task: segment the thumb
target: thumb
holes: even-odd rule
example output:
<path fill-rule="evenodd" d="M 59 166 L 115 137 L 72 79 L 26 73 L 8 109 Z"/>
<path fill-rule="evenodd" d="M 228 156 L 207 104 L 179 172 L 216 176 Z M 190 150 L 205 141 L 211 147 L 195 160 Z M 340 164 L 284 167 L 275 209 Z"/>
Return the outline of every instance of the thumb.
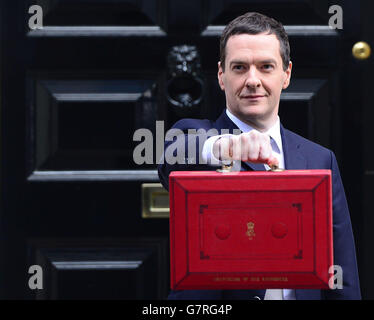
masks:
<path fill-rule="evenodd" d="M 279 167 L 279 163 L 278 159 L 274 156 L 272 155 L 269 159 L 267 164 L 271 167 L 274 166 L 278 168 Z"/>

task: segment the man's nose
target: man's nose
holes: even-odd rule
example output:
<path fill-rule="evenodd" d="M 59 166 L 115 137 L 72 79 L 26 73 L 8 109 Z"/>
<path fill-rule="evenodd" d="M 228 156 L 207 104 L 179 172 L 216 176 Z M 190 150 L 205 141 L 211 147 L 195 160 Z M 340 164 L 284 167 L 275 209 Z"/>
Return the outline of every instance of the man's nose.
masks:
<path fill-rule="evenodd" d="M 261 81 L 259 77 L 258 78 L 258 73 L 255 67 L 251 67 L 248 71 L 247 77 L 246 80 L 246 86 L 248 87 L 255 88 L 260 86 L 261 85 Z"/>

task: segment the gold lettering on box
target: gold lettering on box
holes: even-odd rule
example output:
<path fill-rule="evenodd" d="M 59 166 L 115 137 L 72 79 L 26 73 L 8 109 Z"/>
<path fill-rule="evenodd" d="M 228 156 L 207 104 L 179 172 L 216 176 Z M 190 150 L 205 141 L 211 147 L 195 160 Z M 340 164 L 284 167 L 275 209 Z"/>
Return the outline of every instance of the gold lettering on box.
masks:
<path fill-rule="evenodd" d="M 262 281 L 280 282 L 288 282 L 288 277 L 262 277 Z"/>
<path fill-rule="evenodd" d="M 241 278 L 239 277 L 215 277 L 213 280 L 213 281 L 218 282 L 240 282 L 241 280 Z"/>

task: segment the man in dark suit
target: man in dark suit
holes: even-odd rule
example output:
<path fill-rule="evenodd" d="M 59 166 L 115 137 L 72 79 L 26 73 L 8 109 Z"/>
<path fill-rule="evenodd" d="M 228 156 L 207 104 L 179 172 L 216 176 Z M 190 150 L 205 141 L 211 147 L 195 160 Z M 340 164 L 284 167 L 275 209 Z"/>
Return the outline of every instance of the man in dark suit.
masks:
<path fill-rule="evenodd" d="M 286 129 L 281 125 L 278 113 L 281 90 L 289 86 L 292 68 L 288 38 L 282 25 L 273 19 L 257 13 L 248 13 L 235 19 L 227 25 L 222 35 L 220 46 L 221 54 L 218 66 L 218 81 L 226 97 L 226 109 L 216 121 L 189 119 L 180 120 L 173 127 L 183 134 L 182 142 L 185 154 L 189 154 L 188 148 L 194 148 L 198 159 L 188 159 L 172 164 L 165 159 L 158 169 L 161 183 L 168 189 L 168 177 L 171 171 L 180 170 L 216 170 L 215 165 L 220 164 L 224 161 L 234 161 L 240 165 L 242 170 L 264 170 L 273 164 L 286 169 L 328 169 L 332 170 L 334 263 L 343 271 L 343 289 L 319 290 L 188 290 L 171 292 L 169 299 L 266 299 L 270 300 L 317 299 L 361 299 L 354 243 L 348 207 L 337 163 L 333 152 L 306 139 Z M 191 134 L 191 129 L 208 131 L 215 128 L 219 133 L 223 129 L 229 130 L 228 134 L 216 134 L 201 142 L 201 136 Z M 165 142 L 165 155 L 172 144 L 174 149 L 178 139 Z M 232 134 L 239 130 L 240 134 Z"/>

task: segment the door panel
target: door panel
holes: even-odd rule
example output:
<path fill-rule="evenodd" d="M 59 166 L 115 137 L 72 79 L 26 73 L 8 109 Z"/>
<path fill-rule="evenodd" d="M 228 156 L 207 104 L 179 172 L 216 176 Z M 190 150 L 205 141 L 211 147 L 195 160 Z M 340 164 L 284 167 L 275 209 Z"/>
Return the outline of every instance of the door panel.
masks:
<path fill-rule="evenodd" d="M 30 265 L 40 265 L 44 272 L 45 287 L 35 292 L 35 298 L 39 300 L 53 299 L 161 299 L 165 294 L 168 283 L 168 272 L 167 257 L 165 247 L 165 239 L 147 239 L 139 237 L 135 239 L 103 239 L 99 240 L 87 239 L 83 241 L 79 239 L 59 240 L 50 239 L 36 240 L 29 240 L 29 247 Z"/>

